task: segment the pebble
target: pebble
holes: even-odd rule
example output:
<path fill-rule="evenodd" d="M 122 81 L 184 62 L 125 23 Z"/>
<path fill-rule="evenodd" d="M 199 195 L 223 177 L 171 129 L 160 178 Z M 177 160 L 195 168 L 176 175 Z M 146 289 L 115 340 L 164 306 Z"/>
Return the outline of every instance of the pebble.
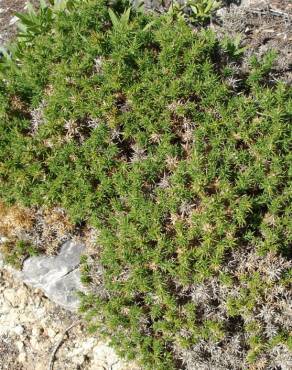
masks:
<path fill-rule="evenodd" d="M 30 340 L 31 347 L 35 350 L 37 350 L 37 351 L 41 348 L 41 344 L 39 340 L 37 339 L 39 338 L 34 337 L 33 336 Z"/>
<path fill-rule="evenodd" d="M 32 336 L 35 337 L 39 337 L 41 335 L 42 331 L 40 327 L 36 326 L 35 325 L 32 329 Z"/>
<path fill-rule="evenodd" d="M 82 350 L 85 355 L 89 354 L 92 350 L 94 346 L 95 344 L 96 346 L 96 339 L 94 338 L 90 338 L 82 344 Z"/>
<path fill-rule="evenodd" d="M 72 362 L 77 365 L 79 365 L 79 366 L 83 364 L 85 360 L 85 356 L 81 355 L 82 356 L 74 357 L 72 358 Z"/>
<path fill-rule="evenodd" d="M 20 307 L 20 308 L 24 308 L 26 306 L 27 302 L 27 291 L 23 288 L 19 288 L 16 293 L 16 294 L 18 298 L 18 303 Z"/>
<path fill-rule="evenodd" d="M 9 23 L 10 26 L 16 23 L 19 19 L 19 18 L 15 16 L 13 17 L 12 17 Z"/>
<path fill-rule="evenodd" d="M 15 344 L 19 352 L 23 352 L 24 347 L 24 343 L 21 341 L 17 341 Z"/>
<path fill-rule="evenodd" d="M 18 362 L 23 363 L 27 362 L 26 361 L 26 353 L 25 352 L 21 352 L 18 357 Z"/>
<path fill-rule="evenodd" d="M 15 334 L 19 336 L 23 334 L 24 333 L 24 329 L 23 326 L 19 325 L 15 326 L 13 330 Z"/>
<path fill-rule="evenodd" d="M 55 337 L 57 333 L 52 328 L 48 328 L 47 330 L 47 334 L 51 339 Z"/>
<path fill-rule="evenodd" d="M 41 363 L 37 363 L 36 365 L 35 363 L 35 369 L 33 370 L 46 370 L 47 369 L 47 365 L 46 367 L 45 365 Z"/>
<path fill-rule="evenodd" d="M 9 302 L 11 306 L 16 307 L 17 307 L 19 302 L 18 298 L 13 289 L 5 289 L 3 293 L 5 299 Z"/>

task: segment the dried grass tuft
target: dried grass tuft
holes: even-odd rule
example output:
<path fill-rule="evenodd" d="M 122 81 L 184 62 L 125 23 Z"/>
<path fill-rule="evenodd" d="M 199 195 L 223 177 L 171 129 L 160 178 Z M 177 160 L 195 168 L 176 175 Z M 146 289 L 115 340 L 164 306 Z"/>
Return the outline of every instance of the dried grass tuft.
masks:
<path fill-rule="evenodd" d="M 9 240 L 17 238 L 19 239 L 23 237 L 26 233 L 30 231 L 33 227 L 35 220 L 32 210 L 16 205 L 10 207 L 6 205 L 0 201 L 0 235 L 5 238 L 9 239 Z"/>

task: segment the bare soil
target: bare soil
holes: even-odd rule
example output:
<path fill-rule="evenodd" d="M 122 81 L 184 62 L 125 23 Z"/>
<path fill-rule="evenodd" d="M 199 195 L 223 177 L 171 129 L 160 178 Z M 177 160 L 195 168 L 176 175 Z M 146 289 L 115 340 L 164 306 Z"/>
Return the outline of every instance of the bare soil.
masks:
<path fill-rule="evenodd" d="M 64 310 L 50 302 L 39 290 L 31 289 L 24 284 L 18 281 L 6 270 L 0 270 L 0 370 L 118 370 L 139 370 L 137 366 L 121 361 L 109 346 L 96 335 L 91 335 L 87 332 L 85 323 L 75 314 Z M 58 347 L 54 357 L 53 354 L 57 345 Z M 54 368 L 49 368 L 51 363 Z"/>
<path fill-rule="evenodd" d="M 0 45 L 6 44 L 5 43 L 14 36 L 16 29 L 14 21 L 17 19 L 13 19 L 15 12 L 20 12 L 24 10 L 25 4 L 26 2 L 23 0 L 0 0 Z"/>
<path fill-rule="evenodd" d="M 221 38 L 226 34 L 233 38 L 236 34 L 241 34 L 242 45 L 246 47 L 243 64 L 243 69 L 248 69 L 249 60 L 252 55 L 262 56 L 269 50 L 275 50 L 278 54 L 274 69 L 273 75 L 274 79 L 280 79 L 290 84 L 292 83 L 292 2 L 289 0 L 244 0 L 241 6 L 232 5 L 219 10 L 218 17 L 212 22 L 211 26 Z"/>

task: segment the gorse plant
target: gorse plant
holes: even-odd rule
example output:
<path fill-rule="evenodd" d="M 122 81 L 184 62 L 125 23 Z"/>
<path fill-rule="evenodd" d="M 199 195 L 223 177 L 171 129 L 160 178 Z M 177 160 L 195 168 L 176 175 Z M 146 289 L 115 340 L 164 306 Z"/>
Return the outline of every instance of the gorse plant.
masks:
<path fill-rule="evenodd" d="M 67 13 L 79 4 L 79 0 L 47 0 L 39 0 L 39 6 L 37 10 L 29 1 L 27 4 L 27 13 L 22 13 L 16 12 L 15 14 L 18 19 L 17 25 L 18 29 L 18 35 L 17 42 L 11 43 L 8 48 L 0 45 L 0 58 L 2 58 L 2 62 L 0 68 L 3 72 L 8 68 L 13 68 L 13 63 L 11 63 L 11 55 L 13 54 L 15 59 L 22 57 L 22 49 L 30 43 L 37 36 L 50 31 L 57 13 L 62 11 Z"/>
<path fill-rule="evenodd" d="M 92 294 L 81 295 L 81 310 L 88 319 L 91 329 L 110 336 L 112 343 L 121 354 L 141 362 L 146 369 L 244 369 L 277 366 L 289 357 L 291 322 L 289 315 L 289 285 L 291 281 L 290 247 L 291 239 L 291 154 L 289 150 L 291 128 L 292 90 L 282 83 L 271 84 L 269 76 L 274 56 L 271 52 L 261 61 L 253 58 L 249 74 L 240 76 L 240 84 L 235 88 L 229 85 L 239 56 L 228 45 L 225 51 L 210 30 L 193 30 L 181 19 L 169 21 L 169 17 L 137 12 L 121 2 L 113 3 L 110 12 L 106 1 L 88 0 L 69 12 L 59 11 L 54 18 L 52 27 L 37 34 L 23 48 L 21 58 L 11 55 L 11 65 L 0 80 L 0 198 L 8 204 L 20 204 L 27 207 L 58 206 L 65 208 L 75 224 L 87 223 L 97 229 L 98 261 L 83 257 L 83 282 L 99 281 Z"/>

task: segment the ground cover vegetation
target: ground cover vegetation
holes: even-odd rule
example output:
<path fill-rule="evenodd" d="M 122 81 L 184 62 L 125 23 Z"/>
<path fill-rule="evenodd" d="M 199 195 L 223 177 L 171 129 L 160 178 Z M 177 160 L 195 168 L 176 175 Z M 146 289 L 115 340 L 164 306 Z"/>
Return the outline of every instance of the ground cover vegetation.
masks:
<path fill-rule="evenodd" d="M 291 320 L 289 313 L 289 288 L 291 281 L 291 155 L 290 151 L 292 100 L 291 88 L 280 82 L 272 82 L 269 76 L 275 56 L 271 51 L 261 60 L 251 59 L 249 74 L 240 73 L 240 42 L 224 39 L 221 43 L 209 29 L 190 27 L 183 17 L 175 17 L 173 10 L 161 17 L 135 9 L 122 2 L 87 0 L 50 12 L 45 4 L 37 17 L 40 26 L 36 27 L 23 18 L 27 28 L 16 43 L 3 52 L 0 68 L 0 191 L 1 207 L 17 207 L 22 210 L 43 207 L 65 209 L 72 225 L 88 225 L 98 231 L 96 241 L 98 260 L 83 257 L 84 282 L 98 281 L 91 293 L 81 295 L 81 310 L 86 315 L 91 329 L 108 336 L 119 353 L 141 362 L 146 369 L 272 369 L 289 367 Z M 29 248 L 20 241 L 12 257 Z M 28 251 L 36 253 L 32 245 Z"/>

